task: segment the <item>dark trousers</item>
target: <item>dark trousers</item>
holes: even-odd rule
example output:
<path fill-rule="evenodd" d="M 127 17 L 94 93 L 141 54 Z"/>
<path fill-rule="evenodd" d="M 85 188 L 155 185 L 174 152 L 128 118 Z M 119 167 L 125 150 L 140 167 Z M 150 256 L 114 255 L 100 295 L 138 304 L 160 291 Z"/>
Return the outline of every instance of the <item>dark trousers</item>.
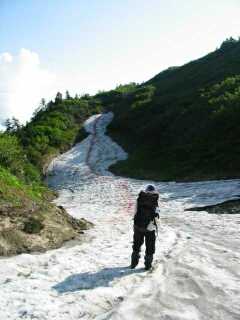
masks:
<path fill-rule="evenodd" d="M 141 231 L 136 227 L 134 227 L 133 246 L 133 251 L 138 252 L 140 252 L 142 244 L 144 243 L 144 239 L 145 239 L 146 253 L 146 255 L 153 255 L 155 252 L 155 242 L 156 238 L 155 231 Z"/>

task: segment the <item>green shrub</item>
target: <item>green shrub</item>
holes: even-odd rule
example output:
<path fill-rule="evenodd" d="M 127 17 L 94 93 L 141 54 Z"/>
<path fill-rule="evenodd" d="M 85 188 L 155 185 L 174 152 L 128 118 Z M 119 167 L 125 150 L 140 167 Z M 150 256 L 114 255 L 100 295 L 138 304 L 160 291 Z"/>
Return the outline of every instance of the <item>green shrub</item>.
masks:
<path fill-rule="evenodd" d="M 40 220 L 33 217 L 31 217 L 26 221 L 24 222 L 24 226 L 23 231 L 30 234 L 36 234 L 40 233 L 40 232 L 44 227 L 44 226 Z"/>

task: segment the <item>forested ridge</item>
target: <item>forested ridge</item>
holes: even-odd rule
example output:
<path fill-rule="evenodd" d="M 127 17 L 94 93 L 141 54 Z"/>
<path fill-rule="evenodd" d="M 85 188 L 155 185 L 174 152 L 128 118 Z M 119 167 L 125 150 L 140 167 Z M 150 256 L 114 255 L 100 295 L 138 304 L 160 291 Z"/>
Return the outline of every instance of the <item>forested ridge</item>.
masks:
<path fill-rule="evenodd" d="M 129 153 L 129 159 L 114 166 L 113 170 L 119 174 L 142 178 L 147 178 L 159 180 L 194 180 L 228 178 L 240 177 L 240 147 L 239 143 L 240 133 L 239 125 L 240 117 L 240 41 L 230 38 L 223 42 L 220 48 L 204 57 L 180 67 L 174 67 L 164 71 L 145 83 L 138 86 L 132 91 L 110 107 L 115 112 L 115 117 L 110 129 L 111 134 Z"/>

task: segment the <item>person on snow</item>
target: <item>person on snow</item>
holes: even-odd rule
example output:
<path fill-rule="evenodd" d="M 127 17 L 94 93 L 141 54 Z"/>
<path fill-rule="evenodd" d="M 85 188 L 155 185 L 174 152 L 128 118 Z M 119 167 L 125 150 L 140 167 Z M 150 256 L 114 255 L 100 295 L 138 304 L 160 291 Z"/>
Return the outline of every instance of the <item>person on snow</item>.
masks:
<path fill-rule="evenodd" d="M 137 203 L 136 212 L 134 218 L 133 250 L 131 257 L 131 267 L 132 269 L 136 267 L 139 261 L 140 257 L 140 253 L 141 247 L 145 238 L 145 244 L 146 248 L 145 255 L 145 269 L 148 270 L 152 267 L 153 256 L 155 252 L 155 245 L 157 226 L 155 218 L 159 218 L 158 207 L 158 203 L 159 195 L 154 186 L 152 185 L 147 185 L 144 191 L 140 191 L 137 199 Z"/>

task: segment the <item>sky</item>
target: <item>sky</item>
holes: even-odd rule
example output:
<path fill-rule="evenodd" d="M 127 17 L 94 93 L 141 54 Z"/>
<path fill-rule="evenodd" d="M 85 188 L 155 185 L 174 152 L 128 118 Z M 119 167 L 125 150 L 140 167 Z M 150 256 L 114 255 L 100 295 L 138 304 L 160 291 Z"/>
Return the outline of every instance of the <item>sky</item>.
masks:
<path fill-rule="evenodd" d="M 181 65 L 205 55 L 219 47 L 223 40 L 231 36 L 236 38 L 240 37 L 240 0 L 232 0 L 104 0 L 0 0 L 0 124 L 7 118 L 15 116 L 23 123 L 31 118 L 32 113 L 39 105 L 41 98 L 48 100 L 54 97 L 57 91 L 64 92 L 69 89 L 71 95 L 87 93 L 93 94 L 100 90 L 112 89 L 117 85 L 132 82 L 140 83 L 149 79 L 161 71 L 171 66 Z"/>

